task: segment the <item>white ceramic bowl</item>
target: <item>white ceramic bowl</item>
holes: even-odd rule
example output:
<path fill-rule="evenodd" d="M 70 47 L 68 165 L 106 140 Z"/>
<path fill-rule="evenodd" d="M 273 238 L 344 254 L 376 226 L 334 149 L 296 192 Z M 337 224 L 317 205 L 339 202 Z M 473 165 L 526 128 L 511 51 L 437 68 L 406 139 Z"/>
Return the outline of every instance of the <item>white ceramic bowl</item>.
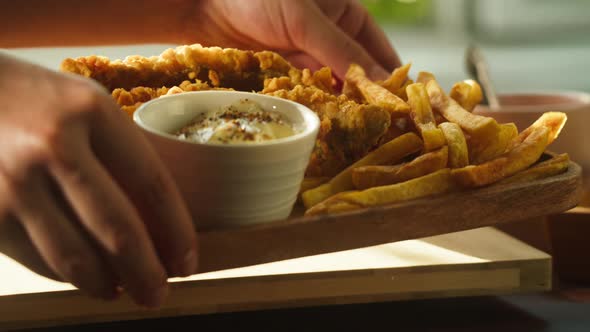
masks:
<path fill-rule="evenodd" d="M 548 147 L 550 151 L 569 154 L 571 159 L 581 165 L 586 174 L 590 169 L 590 94 L 576 91 L 525 91 L 517 93 L 499 95 L 499 99 L 502 106 L 497 111 L 481 105 L 475 108 L 474 113 L 492 117 L 502 123 L 514 122 L 520 131 L 528 127 L 545 112 L 554 111 L 564 112 L 567 116 L 567 121 L 558 138 Z"/>
<path fill-rule="evenodd" d="M 303 105 L 284 99 L 253 93 L 233 91 L 200 91 L 183 93 L 158 98 L 142 105 L 134 114 L 134 121 L 145 133 L 172 174 L 188 206 L 197 227 L 201 229 L 241 226 L 281 220 L 287 218 L 292 211 L 319 129 L 319 118 L 315 113 Z M 301 131 L 293 136 L 254 144 L 212 144 L 191 142 L 179 139 L 173 133 L 190 122 L 198 113 L 228 105 L 246 98 L 258 103 L 265 109 L 279 111 L 295 125 L 300 127 Z"/>

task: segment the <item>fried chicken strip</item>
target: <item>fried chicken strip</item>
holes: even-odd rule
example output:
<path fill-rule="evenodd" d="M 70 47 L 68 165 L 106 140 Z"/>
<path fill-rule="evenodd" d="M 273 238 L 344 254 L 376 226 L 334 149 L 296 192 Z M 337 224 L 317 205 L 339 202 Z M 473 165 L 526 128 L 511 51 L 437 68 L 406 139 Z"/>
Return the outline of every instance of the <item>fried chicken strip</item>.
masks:
<path fill-rule="evenodd" d="M 149 87 L 153 88 L 179 86 L 183 81 L 197 79 L 212 85 L 246 91 L 258 91 L 262 90 L 265 79 L 283 76 L 287 76 L 294 67 L 277 53 L 268 51 L 256 52 L 248 50 L 240 50 L 232 48 L 204 47 L 198 44 L 180 46 L 167 49 L 158 56 L 146 57 L 136 55 L 127 57 L 122 60 L 111 60 L 107 57 L 97 56 L 90 56 L 73 59 L 69 58 L 62 61 L 60 70 L 81 75 L 95 80 L 103 85 L 110 91 L 119 88 L 129 90 L 135 87 Z"/>
<path fill-rule="evenodd" d="M 296 86 L 301 85 L 308 87 L 314 87 L 331 94 L 334 94 L 334 84 L 335 80 L 329 67 L 324 67 L 312 73 L 310 69 L 306 68 L 302 70 L 293 69 L 289 71 L 289 76 L 285 76 L 269 78 L 264 81 L 264 88 L 261 93 L 268 94 L 280 90 L 293 90 Z"/>
<path fill-rule="evenodd" d="M 299 85 L 290 90 L 278 90 L 266 94 L 291 100 L 305 105 L 317 113 L 321 121 L 321 127 L 311 159 L 306 172 L 306 176 L 333 176 L 363 156 L 378 145 L 380 138 L 389 130 L 391 123 L 391 118 L 388 111 L 376 105 L 360 104 L 348 99 L 345 95 L 335 96 L 315 87 Z"/>
<path fill-rule="evenodd" d="M 334 81 L 330 68 L 323 68 L 313 73 L 308 69 L 298 70 L 277 53 L 269 51 L 258 52 L 228 48 L 206 47 L 196 44 L 167 49 L 157 57 L 129 56 L 122 60 L 112 60 L 98 56 L 91 56 L 74 59 L 65 59 L 62 63 L 61 70 L 94 79 L 109 89 L 121 109 L 131 115 L 144 102 L 170 94 L 213 89 L 228 89 L 258 92 L 288 99 L 307 105 L 318 114 L 321 120 L 321 128 L 306 176 L 333 176 L 381 143 L 391 126 L 391 115 L 382 108 L 374 105 L 360 104 L 343 95 L 337 96 L 333 93 Z"/>
<path fill-rule="evenodd" d="M 219 87 L 220 83 L 216 83 L 216 73 L 210 70 L 209 75 L 209 80 L 213 83 L 211 84 L 197 80 L 193 82 L 187 80 L 176 86 L 170 87 L 161 87 L 157 88 L 140 86 L 128 90 L 121 88 L 113 89 L 112 96 L 121 108 L 130 115 L 142 104 L 158 97 L 174 93 L 180 93 L 190 91 L 214 90 L 222 89 L 226 90 L 230 88 Z M 333 87 L 333 77 L 330 69 L 325 67 L 313 73 L 308 69 L 298 70 L 294 68 L 290 70 L 289 76 L 284 76 L 265 79 L 264 83 L 265 87 L 261 92 L 266 94 L 280 90 L 290 90 L 298 85 L 302 85 L 317 88 L 328 93 L 332 93 Z M 271 62 L 276 64 L 281 62 Z"/>
<path fill-rule="evenodd" d="M 205 82 L 197 81 L 196 82 L 184 81 L 180 85 L 171 87 L 152 88 L 148 87 L 136 87 L 130 90 L 126 90 L 121 88 L 116 89 L 112 92 L 112 96 L 116 102 L 121 108 L 124 111 L 130 116 L 132 116 L 136 109 L 144 103 L 161 96 L 193 91 L 202 91 L 215 89 L 216 90 L 221 90 L 224 88 L 214 88 Z"/>

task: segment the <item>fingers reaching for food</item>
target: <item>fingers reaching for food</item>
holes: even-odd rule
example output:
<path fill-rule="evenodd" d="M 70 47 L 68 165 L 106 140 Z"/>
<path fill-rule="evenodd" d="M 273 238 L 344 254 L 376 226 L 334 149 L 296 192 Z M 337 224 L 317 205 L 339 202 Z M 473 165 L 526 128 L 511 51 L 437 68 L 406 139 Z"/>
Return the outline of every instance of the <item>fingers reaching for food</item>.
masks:
<path fill-rule="evenodd" d="M 339 80 L 343 80 L 350 63 L 358 63 L 372 80 L 383 80 L 396 68 L 401 66 L 401 62 L 388 37 L 363 5 L 357 0 L 334 1 L 330 0 L 297 1 L 285 0 L 252 0 L 245 2 L 238 2 L 230 0 L 219 0 L 205 3 L 194 1 L 190 13 L 199 19 L 187 20 L 182 38 L 185 43 L 199 42 L 204 45 L 217 45 L 241 49 L 264 50 L 277 50 L 295 66 L 315 70 L 321 67 L 330 67 Z"/>

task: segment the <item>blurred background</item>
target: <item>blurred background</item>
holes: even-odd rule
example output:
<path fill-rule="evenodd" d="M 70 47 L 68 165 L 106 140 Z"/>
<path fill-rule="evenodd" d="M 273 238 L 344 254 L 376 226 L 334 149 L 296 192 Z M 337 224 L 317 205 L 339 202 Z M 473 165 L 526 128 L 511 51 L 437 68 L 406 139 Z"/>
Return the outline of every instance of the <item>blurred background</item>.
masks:
<path fill-rule="evenodd" d="M 454 82 L 468 78 L 464 63 L 465 48 L 472 43 L 481 47 L 489 64 L 491 77 L 499 93 L 532 90 L 578 90 L 590 92 L 590 23 L 588 16 L 590 12 L 590 0 L 496 0 L 492 1 L 476 0 L 361 0 L 385 30 L 404 62 L 412 62 L 412 76 L 421 70 L 432 71 L 447 90 Z M 57 68 L 63 58 L 99 54 L 114 58 L 122 58 L 130 54 L 151 55 L 159 54 L 164 48 L 176 45 L 135 45 L 124 47 L 107 47 L 52 49 L 21 49 L 10 52 L 52 68 Z"/>
<path fill-rule="evenodd" d="M 590 0 L 497 0 L 491 1 L 479 0 L 362 0 L 365 5 L 386 31 L 404 62 L 412 62 L 412 73 L 422 70 L 432 71 L 448 87 L 454 82 L 468 77 L 464 62 L 465 48 L 471 44 L 480 45 L 489 64 L 490 74 L 498 92 L 509 92 L 529 90 L 578 90 L 590 92 L 590 6 Z"/>

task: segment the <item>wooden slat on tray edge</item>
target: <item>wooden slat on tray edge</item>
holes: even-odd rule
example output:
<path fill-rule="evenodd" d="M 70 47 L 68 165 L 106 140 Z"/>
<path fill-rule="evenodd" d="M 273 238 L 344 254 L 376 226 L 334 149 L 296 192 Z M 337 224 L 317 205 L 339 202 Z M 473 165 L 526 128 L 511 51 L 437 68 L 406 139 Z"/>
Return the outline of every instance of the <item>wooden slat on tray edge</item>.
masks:
<path fill-rule="evenodd" d="M 359 248 L 405 240 L 437 235 L 564 212 L 576 206 L 582 197 L 581 167 L 571 161 L 567 172 L 553 177 L 522 184 L 510 184 L 483 188 L 362 210 L 326 216 L 302 217 L 256 226 L 205 232 L 200 233 L 200 271 L 205 272 L 252 265 L 306 256 Z"/>
<path fill-rule="evenodd" d="M 389 265 L 359 268 L 359 256 L 351 255 L 348 269 L 310 270 L 276 275 L 263 273 L 230 277 L 176 282 L 172 284 L 170 296 L 159 310 L 146 310 L 133 304 L 125 293 L 118 301 L 107 303 L 87 297 L 77 290 L 40 292 L 5 296 L 0 296 L 0 331 L 53 326 L 63 326 L 110 321 L 131 320 L 230 312 L 359 303 L 368 303 L 417 299 L 510 294 L 547 290 L 551 280 L 551 261 L 549 256 L 494 229 L 482 228 L 471 232 L 430 238 L 440 251 L 431 256 L 435 261 L 424 265 L 412 260 L 402 262 L 397 258 L 405 252 L 403 244 L 389 248 L 385 255 L 378 255 L 378 260 L 389 260 Z M 447 251 L 463 253 L 467 259 L 445 258 Z M 481 256 L 481 261 L 472 259 Z"/>

